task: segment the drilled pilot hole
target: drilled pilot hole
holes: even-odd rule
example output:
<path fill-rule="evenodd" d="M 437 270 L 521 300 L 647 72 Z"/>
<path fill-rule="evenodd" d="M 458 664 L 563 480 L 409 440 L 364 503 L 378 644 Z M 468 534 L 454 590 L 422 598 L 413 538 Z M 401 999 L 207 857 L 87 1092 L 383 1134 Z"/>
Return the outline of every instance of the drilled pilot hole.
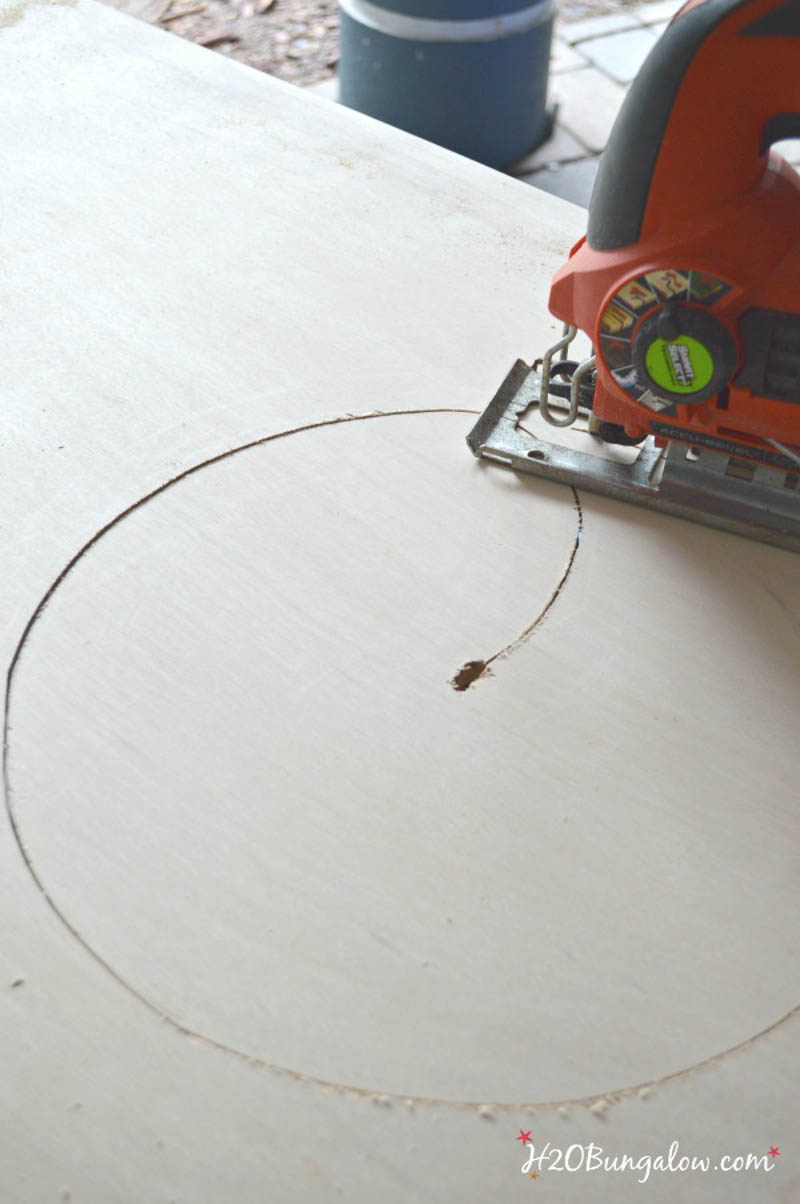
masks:
<path fill-rule="evenodd" d="M 480 677 L 488 670 L 487 662 L 483 660 L 473 660 L 465 663 L 452 680 L 451 684 L 455 690 L 460 692 L 466 690 Z"/>

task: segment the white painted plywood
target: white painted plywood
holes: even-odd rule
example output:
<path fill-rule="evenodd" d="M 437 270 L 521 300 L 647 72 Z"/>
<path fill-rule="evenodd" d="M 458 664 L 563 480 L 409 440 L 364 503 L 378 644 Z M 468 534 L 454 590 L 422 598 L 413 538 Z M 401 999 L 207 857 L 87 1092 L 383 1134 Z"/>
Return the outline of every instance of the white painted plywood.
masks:
<path fill-rule="evenodd" d="M 2 652 L 11 672 L 6 740 L 10 817 L 0 843 L 3 1199 L 114 1201 L 521 1199 L 540 1189 L 556 1200 L 616 1201 L 630 1193 L 716 1203 L 798 1199 L 790 1136 L 799 1118 L 796 1065 L 798 557 L 591 498 L 569 492 L 474 464 L 462 437 L 514 357 L 539 351 L 555 328 L 543 304 L 549 278 L 581 229 L 579 212 L 502 177 L 90 4 L 12 9 L 0 34 L 4 110 L 3 357 L 7 390 L 3 503 Z M 773 1173 L 654 1175 L 645 1188 L 615 1174 L 521 1176 L 520 1126 L 557 1145 L 597 1141 L 613 1154 L 665 1153 L 671 1141 L 714 1158 L 786 1143 Z M 451 686 L 461 664 L 510 648 L 467 692 Z"/>

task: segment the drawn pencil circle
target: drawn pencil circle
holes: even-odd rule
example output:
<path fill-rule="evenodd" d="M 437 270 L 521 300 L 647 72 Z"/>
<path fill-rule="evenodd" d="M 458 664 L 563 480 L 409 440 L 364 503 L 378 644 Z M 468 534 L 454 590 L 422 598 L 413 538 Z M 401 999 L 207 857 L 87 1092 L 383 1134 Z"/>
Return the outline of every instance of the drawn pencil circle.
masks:
<path fill-rule="evenodd" d="M 569 729 L 554 742 L 562 762 L 535 741 L 530 715 L 543 687 L 537 677 L 560 643 L 556 620 L 578 555 L 581 515 L 569 490 L 481 469 L 459 444 L 463 413 L 421 411 L 321 423 L 248 445 L 190 469 L 116 517 L 75 556 L 31 617 L 11 668 L 7 693 L 5 779 L 9 812 L 27 866 L 64 924 L 117 980 L 180 1030 L 272 1068 L 352 1092 L 455 1102 L 564 1100 L 627 1087 L 613 1074 L 620 1048 L 586 1066 L 545 1065 L 547 1047 L 574 1048 L 584 1026 L 545 1032 L 525 1050 L 531 994 L 544 976 L 552 985 L 542 1013 L 553 1022 L 592 970 L 593 940 L 579 911 L 603 895 L 592 876 L 603 822 L 594 806 L 582 817 L 590 832 L 567 832 L 557 799 Z M 670 1073 L 676 1064 L 668 1039 L 641 1061 L 641 1081 Z M 452 688 L 455 669 L 491 660 L 494 680 L 474 681 L 462 698 Z M 538 846 L 570 854 L 554 871 L 540 853 L 533 875 L 523 832 L 534 829 Z M 431 469 L 446 473 L 447 491 L 415 465 L 422 426 Z M 552 909 L 568 863 L 578 904 Z M 654 927 L 647 902 L 624 938 L 633 944 Z M 605 853 L 620 881 L 632 873 L 609 847 Z M 533 966 L 512 952 L 526 941 L 537 948 Z M 539 931 L 544 908 L 553 934 Z M 602 668 L 587 682 L 598 694 Z"/>

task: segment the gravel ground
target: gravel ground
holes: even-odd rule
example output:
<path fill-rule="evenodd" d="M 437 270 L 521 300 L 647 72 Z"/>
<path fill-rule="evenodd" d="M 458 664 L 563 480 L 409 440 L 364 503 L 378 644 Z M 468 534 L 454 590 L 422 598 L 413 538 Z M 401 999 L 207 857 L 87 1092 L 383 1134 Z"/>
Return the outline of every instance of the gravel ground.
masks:
<path fill-rule="evenodd" d="M 106 0 L 114 6 L 182 37 L 213 49 L 284 80 L 300 85 L 308 85 L 326 80 L 334 74 L 338 58 L 339 10 L 337 0 Z M 615 12 L 641 2 L 637 0 L 560 0 L 560 19 L 565 22 Z"/>

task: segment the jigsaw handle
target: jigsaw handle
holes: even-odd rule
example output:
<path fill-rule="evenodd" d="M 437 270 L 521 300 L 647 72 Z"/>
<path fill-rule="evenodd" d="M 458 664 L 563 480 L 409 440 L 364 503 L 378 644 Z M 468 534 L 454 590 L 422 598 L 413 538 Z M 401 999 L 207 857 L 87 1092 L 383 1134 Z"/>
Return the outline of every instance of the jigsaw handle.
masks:
<path fill-rule="evenodd" d="M 767 169 L 769 145 L 780 139 L 800 135 L 800 5 L 794 0 L 691 0 L 674 19 L 646 59 L 623 104 L 600 164 L 589 212 L 587 241 L 593 250 L 617 250 L 656 234 L 663 221 L 674 229 L 677 223 L 699 220 L 756 185 Z"/>

